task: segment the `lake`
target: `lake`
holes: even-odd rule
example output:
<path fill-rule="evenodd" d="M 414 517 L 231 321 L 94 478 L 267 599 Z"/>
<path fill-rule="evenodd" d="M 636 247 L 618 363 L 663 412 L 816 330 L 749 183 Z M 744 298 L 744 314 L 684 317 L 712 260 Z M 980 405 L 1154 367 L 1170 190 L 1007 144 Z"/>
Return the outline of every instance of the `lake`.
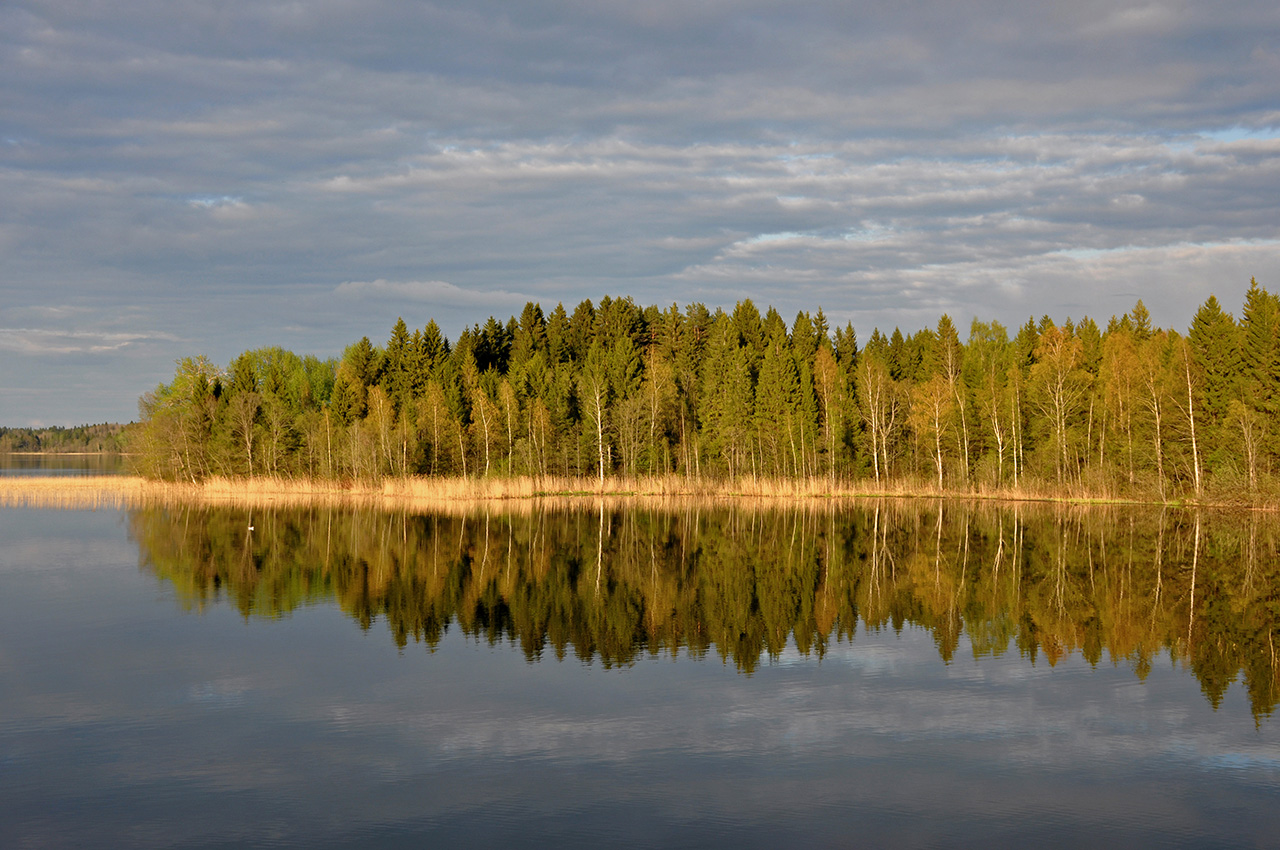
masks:
<path fill-rule="evenodd" d="M 521 503 L 432 514 L 338 509 L 235 510 L 180 505 L 116 511 L 0 510 L 0 847 L 377 845 L 735 847 L 1115 843 L 1150 846 L 1268 846 L 1280 832 L 1280 738 L 1272 715 L 1280 693 L 1274 634 L 1280 624 L 1280 522 L 1250 514 L 893 502 L 797 509 L 720 502 L 618 510 L 587 501 L 570 508 Z"/>
<path fill-rule="evenodd" d="M 129 460 L 126 456 L 115 454 L 96 454 L 20 453 L 14 454 L 0 453 L 0 476 L 76 476 L 125 474 L 129 469 Z"/>

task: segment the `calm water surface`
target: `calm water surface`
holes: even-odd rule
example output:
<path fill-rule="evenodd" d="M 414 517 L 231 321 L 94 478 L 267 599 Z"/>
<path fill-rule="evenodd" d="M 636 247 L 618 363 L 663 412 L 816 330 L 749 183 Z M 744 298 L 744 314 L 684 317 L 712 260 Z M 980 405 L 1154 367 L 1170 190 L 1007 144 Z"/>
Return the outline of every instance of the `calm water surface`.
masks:
<path fill-rule="evenodd" d="M 55 476 L 70 475 L 75 476 L 125 474 L 128 470 L 128 457 L 116 454 L 106 454 L 0 453 L 0 477 L 20 475 L 35 476 Z"/>
<path fill-rule="evenodd" d="M 255 512 L 180 508 L 101 513 L 0 508 L 0 846 L 311 846 L 459 844 L 465 846 L 937 846 L 1025 842 L 1059 847 L 1118 840 L 1144 846 L 1270 846 L 1280 832 L 1280 746 L 1276 726 L 1277 529 L 1249 517 L 904 507 L 788 512 L 735 508 L 616 512 L 588 505 L 576 510 L 434 516 L 322 510 Z"/>

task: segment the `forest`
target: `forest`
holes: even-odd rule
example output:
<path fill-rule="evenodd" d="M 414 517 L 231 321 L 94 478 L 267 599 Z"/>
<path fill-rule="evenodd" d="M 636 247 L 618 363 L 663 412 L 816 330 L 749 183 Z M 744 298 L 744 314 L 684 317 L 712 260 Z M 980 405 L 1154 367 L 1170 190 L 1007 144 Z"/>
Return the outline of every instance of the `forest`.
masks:
<path fill-rule="evenodd" d="M 19 428 L 0 427 L 0 454 L 13 453 L 119 453 L 125 449 L 128 440 L 127 433 L 129 426 L 115 423 L 103 423 L 71 427 Z"/>
<path fill-rule="evenodd" d="M 973 320 L 965 340 L 949 316 L 910 335 L 875 329 L 860 348 L 853 326 L 831 328 L 822 310 L 799 312 L 789 325 L 778 312 L 743 300 L 731 312 L 695 303 L 663 309 L 609 296 L 545 312 L 534 302 L 504 322 L 492 316 L 449 341 L 434 319 L 412 332 L 401 318 L 383 346 L 362 337 L 338 358 L 323 360 L 273 347 L 245 351 L 223 369 L 201 356 L 180 359 L 173 380 L 144 395 L 131 447 L 141 474 L 160 479 L 273 476 L 375 481 L 390 476 L 677 476 L 712 481 L 808 479 L 884 492 L 893 487 L 956 492 L 1024 491 L 1166 501 L 1259 499 L 1278 493 L 1280 446 L 1273 438 L 1280 393 L 1280 298 L 1252 280 L 1237 319 L 1212 296 L 1196 312 L 1186 333 L 1154 327 L 1144 303 L 1106 321 L 1034 318 L 1012 331 L 998 322 Z"/>

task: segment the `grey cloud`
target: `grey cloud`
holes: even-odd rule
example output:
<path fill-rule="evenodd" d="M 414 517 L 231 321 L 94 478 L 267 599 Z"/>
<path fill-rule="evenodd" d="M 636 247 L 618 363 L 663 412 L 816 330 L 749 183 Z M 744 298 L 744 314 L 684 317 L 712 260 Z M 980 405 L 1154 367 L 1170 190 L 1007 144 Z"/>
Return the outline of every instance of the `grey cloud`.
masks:
<path fill-rule="evenodd" d="M 280 343 L 331 355 L 360 335 L 382 336 L 398 314 L 435 315 L 449 333 L 530 299 L 551 303 L 627 293 L 648 304 L 696 299 L 724 305 L 745 296 L 789 310 L 818 306 L 863 327 L 932 324 L 941 310 L 1008 321 L 1061 309 L 1058 292 L 1141 291 L 1160 321 L 1182 325 L 1212 289 L 1231 307 L 1252 275 L 1275 286 L 1277 201 L 1280 191 L 1280 14 L 1272 4 L 1240 1 L 1212 9 L 1172 2 L 1009 7 L 986 2 L 902 4 L 825 2 L 459 3 L 126 2 L 102 5 L 27 1 L 0 8 L 0 196 L 0 290 L 8 310 L 87 306 L 120 326 L 79 326 L 5 312 L 0 323 L 48 335 L 162 328 L 174 338 L 145 343 L 150 359 L 116 363 L 109 384 L 128 400 L 167 375 L 186 344 L 224 363 L 241 348 Z M 22 367 L 40 384 L 56 374 L 29 356 Z M 1084 301 L 1092 311 L 1128 308 L 1106 297 Z M 15 414 L 4 397 L 0 421 Z"/>
<path fill-rule="evenodd" d="M 353 298 L 380 298 L 414 302 L 428 302 L 434 305 L 445 307 L 481 308 L 494 302 L 515 303 L 526 300 L 525 296 L 510 292 L 466 290 L 444 281 L 391 281 L 381 279 L 373 281 L 349 281 L 341 284 L 333 291 L 339 296 Z"/>
<path fill-rule="evenodd" d="M 141 342 L 160 340 L 173 341 L 174 337 L 168 334 L 147 334 L 113 333 L 22 328 L 0 328 L 0 349 L 25 354 L 98 354 L 116 351 Z"/>

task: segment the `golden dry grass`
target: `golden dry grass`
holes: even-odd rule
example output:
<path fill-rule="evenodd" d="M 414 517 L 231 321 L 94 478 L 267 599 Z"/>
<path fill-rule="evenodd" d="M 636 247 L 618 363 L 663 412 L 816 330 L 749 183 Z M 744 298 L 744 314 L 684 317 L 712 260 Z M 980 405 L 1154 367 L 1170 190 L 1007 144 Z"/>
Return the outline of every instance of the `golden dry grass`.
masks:
<path fill-rule="evenodd" d="M 154 489 L 154 483 L 137 477 L 114 476 L 0 476 L 0 505 L 82 509 L 115 508 L 145 501 L 145 494 Z"/>
<path fill-rule="evenodd" d="M 1088 502 L 1105 500 L 1099 495 L 1020 489 L 939 492 L 933 488 L 900 481 L 878 488 L 874 482 L 831 482 L 825 479 L 778 479 L 698 480 L 674 476 L 580 478 L 556 476 L 509 478 L 394 478 L 375 483 L 263 477 L 248 479 L 213 478 L 199 483 L 155 481 L 133 476 L 17 476 L 0 478 L 0 505 L 63 508 L 112 508 L 172 502 L 245 506 L 273 506 L 346 505 L 391 508 L 417 508 L 448 511 L 473 509 L 479 504 L 501 502 L 509 509 L 523 503 L 578 505 L 584 501 L 654 505 L 691 499 L 767 505 L 876 499 L 949 499 L 992 501 L 1061 501 Z"/>
<path fill-rule="evenodd" d="M 696 480 L 680 476 L 610 477 L 602 481 L 593 477 L 551 476 L 473 479 L 464 477 L 389 479 L 376 483 L 259 477 L 251 479 L 210 479 L 197 484 L 143 479 L 135 476 L 109 475 L 101 476 L 0 476 L 0 505 L 41 507 L 102 508 L 162 502 L 188 502 L 250 506 L 257 504 L 380 504 L 384 506 L 438 507 L 481 502 L 576 501 L 601 499 L 652 502 L 670 499 L 730 499 L 741 502 L 804 502 L 816 499 L 939 498 L 937 491 L 901 482 L 879 488 L 872 483 L 831 483 L 823 479 L 784 479 Z M 945 493 L 944 498 L 1042 501 L 1051 495 L 1003 489 L 996 493 Z"/>

